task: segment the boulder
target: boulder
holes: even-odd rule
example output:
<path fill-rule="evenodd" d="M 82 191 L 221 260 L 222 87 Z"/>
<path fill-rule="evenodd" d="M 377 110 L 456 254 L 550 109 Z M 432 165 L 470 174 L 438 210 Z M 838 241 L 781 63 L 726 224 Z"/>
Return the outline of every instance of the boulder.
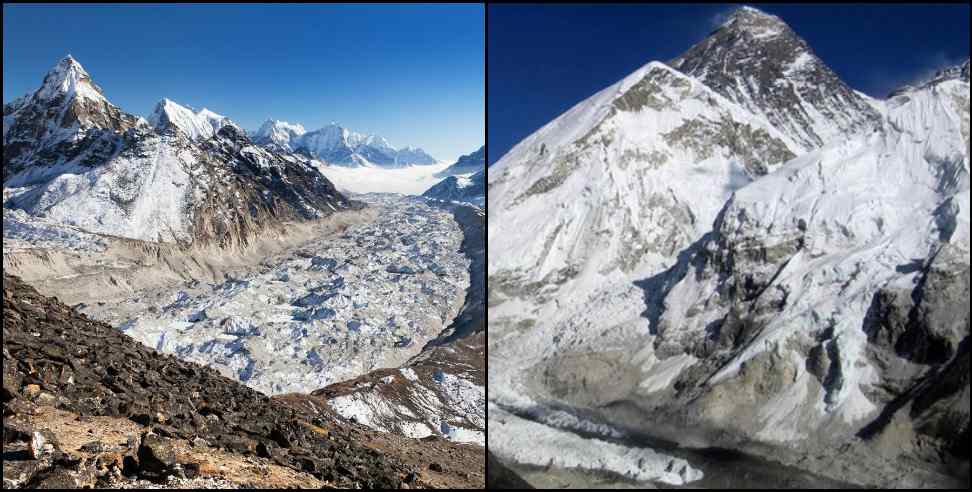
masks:
<path fill-rule="evenodd" d="M 50 431 L 44 430 L 33 431 L 31 435 L 30 448 L 30 453 L 33 458 L 38 460 L 53 455 L 58 449 L 58 445 L 55 436 Z"/>
<path fill-rule="evenodd" d="M 176 455 L 172 443 L 168 438 L 165 438 L 152 434 L 147 433 L 143 435 L 141 444 L 138 450 L 138 457 L 141 471 L 152 475 L 161 477 L 168 472 L 176 463 Z"/>

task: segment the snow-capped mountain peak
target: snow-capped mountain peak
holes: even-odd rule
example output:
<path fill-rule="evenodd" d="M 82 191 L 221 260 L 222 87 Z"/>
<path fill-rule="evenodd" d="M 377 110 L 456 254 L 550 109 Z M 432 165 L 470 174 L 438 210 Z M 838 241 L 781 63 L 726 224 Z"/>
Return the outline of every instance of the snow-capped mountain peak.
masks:
<path fill-rule="evenodd" d="M 211 138 L 224 126 L 231 121 L 227 118 L 204 108 L 194 112 L 192 108 L 181 105 L 167 98 L 163 98 L 156 106 L 153 113 L 148 119 L 149 123 L 161 132 L 173 126 L 180 130 L 193 140 Z"/>
<path fill-rule="evenodd" d="M 77 158 L 82 147 L 90 150 L 95 147 L 84 143 L 85 139 L 111 138 L 110 135 L 146 125 L 145 121 L 135 116 L 125 113 L 109 102 L 79 62 L 69 55 L 60 61 L 46 74 L 40 87 L 29 96 L 22 97 L 3 107 L 3 176 L 6 183 L 8 177 L 30 167 L 40 169 L 68 158 Z M 111 152 L 112 146 L 106 142 L 96 153 L 100 155 Z"/>
<path fill-rule="evenodd" d="M 52 100 L 62 96 L 68 99 L 79 97 L 103 102 L 105 99 L 100 88 L 93 83 L 89 75 L 78 61 L 69 54 L 56 64 L 46 75 L 43 83 L 34 96 L 38 100 Z"/>
<path fill-rule="evenodd" d="M 576 106 L 517 145 L 489 170 L 489 244 L 507 253 L 489 259 L 490 275 L 516 282 L 549 282 L 563 284 L 574 278 L 574 285 L 599 285 L 657 265 L 698 239 L 711 224 L 731 193 L 795 156 L 799 147 L 771 125 L 698 81 L 660 62 L 652 62 Z M 522 237 L 499 233 L 508 224 L 517 224 L 536 235 L 537 241 L 522 241 Z"/>
<path fill-rule="evenodd" d="M 879 126 L 880 116 L 867 99 L 847 86 L 781 18 L 745 6 L 733 14 L 730 19 L 708 37 L 671 62 L 672 67 L 700 81 L 755 114 L 766 118 L 779 129 L 801 144 L 804 150 L 811 150 L 851 135 L 869 133 Z"/>
<path fill-rule="evenodd" d="M 782 34 L 789 28 L 785 22 L 780 18 L 752 7 L 744 6 L 735 11 L 725 23 L 720 27 L 734 29 L 748 32 L 757 39 L 761 39 Z"/>
<path fill-rule="evenodd" d="M 260 128 L 253 135 L 253 140 L 261 144 L 268 145 L 274 145 L 284 150 L 289 151 L 294 150 L 292 143 L 307 132 L 301 124 L 292 124 L 288 122 L 279 120 L 267 119 Z"/>

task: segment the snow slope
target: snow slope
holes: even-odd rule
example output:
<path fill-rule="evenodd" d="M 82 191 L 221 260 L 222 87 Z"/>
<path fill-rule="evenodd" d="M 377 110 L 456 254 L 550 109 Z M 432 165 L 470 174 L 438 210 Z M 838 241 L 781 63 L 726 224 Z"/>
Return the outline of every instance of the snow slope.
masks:
<path fill-rule="evenodd" d="M 655 61 L 575 107 L 522 142 L 488 171 L 489 246 L 505 253 L 490 256 L 489 274 L 501 283 L 562 282 L 572 277 L 593 286 L 617 281 L 634 272 L 655 269 L 703 235 L 731 193 L 794 156 L 799 146 L 765 122 L 693 79 Z M 523 232 L 537 240 L 522 241 Z"/>
<path fill-rule="evenodd" d="M 969 167 L 968 146 L 969 84 L 952 80 L 888 100 L 886 127 L 878 134 L 837 144 L 800 157 L 776 172 L 737 192 L 700 256 L 711 260 L 693 264 L 668 294 L 658 328 L 660 343 L 689 347 L 706 338 L 706 330 L 716 323 L 728 331 L 730 312 L 739 310 L 739 300 L 727 303 L 724 293 L 733 288 L 752 306 L 747 322 L 763 327 L 707 382 L 715 385 L 736 377 L 747 362 L 769 351 L 802 362 L 814 350 L 831 354 L 828 363 L 839 379 L 828 378 L 829 373 L 801 372 L 790 392 L 774 395 L 761 406 L 761 416 L 773 423 L 761 437 L 783 441 L 807 438 L 811 429 L 824 428 L 836 419 L 847 425 L 863 425 L 881 410 L 882 401 L 870 395 L 871 387 L 882 384 L 882 367 L 867 354 L 873 342 L 867 331 L 876 293 L 888 288 L 910 290 L 921 283 L 931 262 L 955 253 L 967 267 L 969 247 L 968 220 Z M 815 414 L 786 413 L 798 408 L 815 408 Z"/>

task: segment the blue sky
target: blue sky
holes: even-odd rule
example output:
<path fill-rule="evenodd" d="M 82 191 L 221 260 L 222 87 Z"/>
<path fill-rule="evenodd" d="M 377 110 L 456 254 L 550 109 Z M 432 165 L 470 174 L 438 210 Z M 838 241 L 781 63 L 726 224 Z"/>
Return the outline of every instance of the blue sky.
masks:
<path fill-rule="evenodd" d="M 496 162 L 518 142 L 580 101 L 616 82 L 651 60 L 668 61 L 703 39 L 737 7 L 729 4 L 713 5 L 492 5 L 488 6 L 488 120 L 489 128 L 488 161 Z M 750 4 L 784 19 L 842 79 L 857 90 L 882 98 L 895 88 L 919 78 L 943 66 L 964 62 L 970 55 L 969 4 L 937 5 L 898 4 L 762 5 Z"/>
<path fill-rule="evenodd" d="M 439 159 L 447 160 L 477 150 L 485 141 L 484 6 L 478 5 L 55 5 L 3 5 L 3 99 L 5 103 L 37 88 L 48 69 L 69 52 L 81 63 L 113 103 L 134 114 L 148 115 L 162 96 L 198 108 L 205 107 L 230 117 L 246 129 L 256 129 L 267 117 L 300 123 L 311 130 L 333 121 L 359 132 L 380 134 L 396 146 L 420 146 Z"/>

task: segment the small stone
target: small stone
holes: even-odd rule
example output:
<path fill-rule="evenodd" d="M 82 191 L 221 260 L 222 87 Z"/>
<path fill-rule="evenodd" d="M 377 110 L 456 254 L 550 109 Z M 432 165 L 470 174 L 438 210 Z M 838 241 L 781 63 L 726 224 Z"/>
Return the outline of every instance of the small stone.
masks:
<path fill-rule="evenodd" d="M 80 450 L 87 453 L 97 454 L 103 452 L 105 448 L 104 444 L 98 441 L 94 441 L 85 444 L 80 447 Z"/>
<path fill-rule="evenodd" d="M 257 455 L 264 458 L 269 458 L 272 456 L 271 452 L 272 446 L 264 442 L 260 442 L 256 448 Z"/>
<path fill-rule="evenodd" d="M 431 463 L 429 466 L 429 470 L 434 472 L 441 473 L 443 472 L 443 468 L 441 464 L 437 463 Z"/>
<path fill-rule="evenodd" d="M 200 472 L 200 463 L 187 463 L 182 465 L 184 476 L 188 479 L 192 479 L 198 477 Z"/>
<path fill-rule="evenodd" d="M 419 476 L 415 471 L 411 471 L 406 477 L 404 481 L 407 484 L 413 484 L 418 481 Z"/>
<path fill-rule="evenodd" d="M 40 405 L 54 405 L 57 401 L 57 397 L 50 393 L 46 392 L 41 392 L 37 396 L 35 401 Z"/>
<path fill-rule="evenodd" d="M 40 459 L 53 453 L 56 448 L 56 442 L 53 434 L 45 430 L 43 431 L 35 431 L 32 433 L 30 450 L 31 452 L 31 456 L 35 459 Z"/>
<path fill-rule="evenodd" d="M 28 384 L 23 391 L 24 396 L 29 400 L 33 400 L 39 396 L 41 392 L 40 386 L 36 384 Z"/>

